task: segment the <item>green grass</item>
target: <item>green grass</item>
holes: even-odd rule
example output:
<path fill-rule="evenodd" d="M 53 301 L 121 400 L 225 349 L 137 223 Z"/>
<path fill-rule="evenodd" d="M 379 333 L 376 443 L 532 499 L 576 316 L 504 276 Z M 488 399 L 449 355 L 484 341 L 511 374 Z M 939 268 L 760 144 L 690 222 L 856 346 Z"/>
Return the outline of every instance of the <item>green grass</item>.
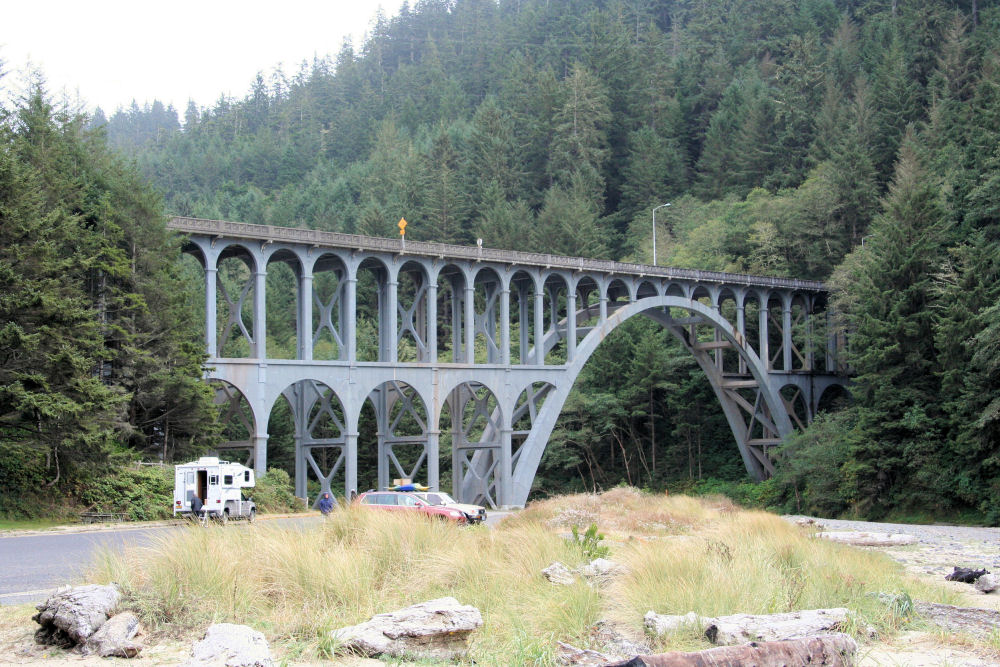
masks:
<path fill-rule="evenodd" d="M 19 530 L 34 530 L 50 528 L 55 526 L 66 525 L 71 522 L 64 519 L 0 519 L 0 531 Z"/>

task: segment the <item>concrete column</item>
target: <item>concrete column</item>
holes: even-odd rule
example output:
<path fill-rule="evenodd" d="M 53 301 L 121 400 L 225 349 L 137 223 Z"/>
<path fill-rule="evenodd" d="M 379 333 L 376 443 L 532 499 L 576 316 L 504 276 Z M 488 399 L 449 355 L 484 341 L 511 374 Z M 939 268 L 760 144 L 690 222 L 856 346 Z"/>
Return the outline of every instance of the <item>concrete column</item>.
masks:
<path fill-rule="evenodd" d="M 387 283 L 387 301 L 384 316 L 386 319 L 385 325 L 386 345 L 386 356 L 383 360 L 395 364 L 398 360 L 398 282 L 390 279 Z"/>
<path fill-rule="evenodd" d="M 512 454 L 512 429 L 509 423 L 511 409 L 506 411 L 503 417 L 504 423 L 500 433 L 501 437 L 498 468 L 497 467 L 498 483 L 497 504 L 501 507 L 513 505 Z"/>
<path fill-rule="evenodd" d="M 813 319 L 812 304 L 810 303 L 807 311 L 804 316 L 805 317 L 806 339 L 805 343 L 806 347 L 805 352 L 805 366 L 804 370 L 813 371 L 815 366 L 815 356 L 813 336 Z"/>
<path fill-rule="evenodd" d="M 438 491 L 440 482 L 439 460 L 440 454 L 439 440 L 440 436 L 440 431 L 436 429 L 427 431 L 426 457 L 427 473 L 427 486 L 434 491 Z"/>
<path fill-rule="evenodd" d="M 606 294 L 601 294 L 599 301 L 599 318 L 600 322 L 606 321 L 608 316 L 608 298 Z"/>
<path fill-rule="evenodd" d="M 437 283 L 429 283 L 427 291 L 427 300 L 426 307 L 427 327 L 426 332 L 427 357 L 423 361 L 431 363 L 437 363 L 437 352 L 438 346 L 437 341 L 438 333 L 437 294 Z"/>
<path fill-rule="evenodd" d="M 351 275 L 346 280 L 344 297 L 346 309 L 345 317 L 340 324 L 342 335 L 347 349 L 346 360 L 353 363 L 357 361 L 356 290 L 357 284 L 357 280 L 355 276 Z"/>
<path fill-rule="evenodd" d="M 267 469 L 267 448 L 268 434 L 266 433 L 256 433 L 252 438 L 254 457 L 254 470 L 257 475 L 263 475 Z"/>
<path fill-rule="evenodd" d="M 266 269 L 255 271 L 254 302 L 254 318 L 253 329 L 254 347 L 253 354 L 255 358 L 263 360 L 267 358 L 266 347 Z"/>
<path fill-rule="evenodd" d="M 468 284 L 465 289 L 464 316 L 464 330 L 465 362 L 471 364 L 475 362 L 475 319 L 474 286 Z"/>
<path fill-rule="evenodd" d="M 215 358 L 218 356 L 217 341 L 217 269 L 210 258 L 205 261 L 212 264 L 205 269 L 206 281 L 206 289 L 205 293 L 206 309 L 206 352 L 209 358 Z"/>
<path fill-rule="evenodd" d="M 737 316 L 737 321 L 736 330 L 739 335 L 741 346 L 746 344 L 745 306 L 738 305 L 736 310 Z M 744 357 L 740 353 L 739 360 L 739 373 L 744 375 L 747 371 L 747 366 Z"/>
<path fill-rule="evenodd" d="M 566 329 L 567 345 L 567 363 L 572 362 L 575 356 L 576 351 L 577 337 L 576 327 L 577 323 L 576 306 L 576 292 L 568 292 L 567 297 L 567 325 Z"/>
<path fill-rule="evenodd" d="M 299 283 L 299 318 L 297 323 L 299 348 L 298 353 L 298 359 L 309 361 L 313 359 L 313 335 L 312 320 L 313 292 L 313 276 L 311 272 L 303 271 Z"/>
<path fill-rule="evenodd" d="M 786 373 L 792 370 L 792 348 L 793 344 L 792 329 L 792 315 L 790 306 L 785 305 L 783 309 L 782 329 L 783 343 L 783 369 Z"/>
<path fill-rule="evenodd" d="M 451 361 L 454 363 L 460 363 L 464 360 L 462 328 L 463 312 L 462 301 L 464 292 L 460 292 L 453 281 L 452 284 L 452 344 L 453 352 Z"/>
<path fill-rule="evenodd" d="M 768 371 L 771 370 L 768 339 L 768 311 L 767 302 L 765 301 L 766 297 L 762 297 L 759 313 L 759 351 L 760 357 L 764 370 Z"/>
<path fill-rule="evenodd" d="M 357 484 L 358 432 L 349 432 L 345 434 L 345 443 L 344 447 L 345 455 L 345 496 L 349 498 L 352 491 L 358 491 Z"/>
<path fill-rule="evenodd" d="M 544 295 L 542 290 L 535 293 L 534 312 L 534 333 L 535 355 L 535 363 L 538 365 L 544 365 L 545 361 L 544 336 L 545 337 L 543 312 L 544 306 Z"/>
<path fill-rule="evenodd" d="M 295 429 L 294 433 L 295 451 L 295 496 L 301 498 L 307 498 L 307 463 L 303 446 L 303 441 L 308 427 L 307 422 L 308 415 L 305 415 L 303 385 L 299 384 L 294 391 L 291 406 Z"/>
<path fill-rule="evenodd" d="M 519 299 L 519 363 L 525 366 L 529 361 L 528 356 L 530 345 L 529 301 L 529 292 L 520 285 L 518 289 Z"/>
<path fill-rule="evenodd" d="M 501 323 L 501 338 L 500 342 L 501 360 L 501 365 L 508 366 L 511 364 L 510 347 L 510 331 L 511 327 L 510 320 L 510 290 L 506 286 L 501 292 L 501 311 L 500 315 Z"/>

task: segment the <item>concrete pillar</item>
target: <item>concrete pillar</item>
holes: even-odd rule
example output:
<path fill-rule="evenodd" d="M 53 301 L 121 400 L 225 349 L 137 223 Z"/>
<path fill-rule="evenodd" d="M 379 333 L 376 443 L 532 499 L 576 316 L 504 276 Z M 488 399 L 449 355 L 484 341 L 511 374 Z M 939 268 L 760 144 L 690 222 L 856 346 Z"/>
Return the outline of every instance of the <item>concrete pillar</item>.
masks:
<path fill-rule="evenodd" d="M 427 431 L 426 457 L 427 473 L 427 485 L 431 490 L 438 491 L 440 483 L 440 473 L 439 469 L 440 457 L 440 449 L 439 445 L 440 431 L 436 429 Z"/>
<path fill-rule="evenodd" d="M 545 365 L 545 360 L 544 338 L 545 336 L 543 313 L 544 305 L 544 294 L 542 290 L 535 292 L 534 311 L 534 329 L 535 363 L 538 365 Z"/>
<path fill-rule="evenodd" d="M 218 357 L 217 342 L 217 270 L 213 260 L 210 258 L 206 259 L 207 265 L 205 270 L 206 282 L 205 300 L 206 304 L 206 352 L 209 358 L 214 358 Z"/>
<path fill-rule="evenodd" d="M 576 327 L 577 323 L 576 306 L 576 294 L 574 290 L 567 293 L 567 325 L 566 329 L 567 345 L 567 363 L 572 362 L 575 356 L 576 351 L 577 337 Z"/>
<path fill-rule="evenodd" d="M 254 357 L 262 360 L 267 358 L 266 345 L 266 269 L 255 271 L 254 277 L 255 281 L 254 290 L 254 317 L 253 330 L 254 348 L 252 352 Z"/>
<path fill-rule="evenodd" d="M 427 319 L 426 338 L 427 351 L 426 358 L 421 361 L 432 363 L 437 363 L 437 352 L 438 346 L 437 342 L 438 332 L 437 297 L 437 283 L 429 283 L 426 295 L 426 315 Z"/>
<path fill-rule="evenodd" d="M 352 491 L 358 491 L 357 484 L 358 432 L 349 432 L 345 434 L 345 443 L 344 447 L 345 457 L 344 463 L 345 467 L 345 496 L 350 498 Z"/>
<path fill-rule="evenodd" d="M 453 280 L 452 285 L 452 360 L 453 363 L 460 363 L 464 360 L 462 328 L 463 312 L 462 302 L 464 292 L 461 293 Z"/>
<path fill-rule="evenodd" d="M 736 309 L 737 318 L 736 329 L 741 346 L 741 347 L 746 344 L 745 306 L 739 304 Z M 741 353 L 739 356 L 739 373 L 743 374 L 747 373 L 747 366 L 744 358 Z"/>
<path fill-rule="evenodd" d="M 805 366 L 804 370 L 813 371 L 815 364 L 815 354 L 813 336 L 813 310 L 812 303 L 810 303 L 805 313 L 805 327 L 806 331 L 805 336 L 806 340 L 805 343 L 806 347 L 805 352 Z"/>
<path fill-rule="evenodd" d="M 468 284 L 465 289 L 464 312 L 464 329 L 465 363 L 471 364 L 475 362 L 475 315 L 474 286 Z"/>
<path fill-rule="evenodd" d="M 513 407 L 504 411 L 503 420 L 503 426 L 500 433 L 501 437 L 498 466 L 497 470 L 498 482 L 497 486 L 498 490 L 496 501 L 501 508 L 513 504 L 512 435 L 512 429 L 509 423 Z"/>
<path fill-rule="evenodd" d="M 766 300 L 766 296 L 761 297 L 761 303 L 759 313 L 759 352 L 761 361 L 763 368 L 767 371 L 771 370 L 768 337 L 768 305 Z"/>
<path fill-rule="evenodd" d="M 307 498 L 307 463 L 303 446 L 303 441 L 308 427 L 307 422 L 308 415 L 305 414 L 303 384 L 299 383 L 293 392 L 293 399 L 291 403 L 291 407 L 294 425 L 295 457 L 295 496 L 301 498 Z"/>
<path fill-rule="evenodd" d="M 785 304 L 783 308 L 782 330 L 783 344 L 782 350 L 783 352 L 783 369 L 786 373 L 792 370 L 792 348 L 793 344 L 792 331 L 792 314 L 790 304 Z"/>
<path fill-rule="evenodd" d="M 349 275 L 346 280 L 344 297 L 346 309 L 345 317 L 341 323 L 340 321 L 341 333 L 347 349 L 346 359 L 352 363 L 357 361 L 356 291 L 357 283 L 356 275 Z"/>
<path fill-rule="evenodd" d="M 599 319 L 602 323 L 607 320 L 608 314 L 608 298 L 606 293 L 602 293 L 600 296 L 599 305 Z"/>
<path fill-rule="evenodd" d="M 299 308 L 297 328 L 299 349 L 298 354 L 298 359 L 309 361 L 313 359 L 313 329 L 312 325 L 313 287 L 313 276 L 311 272 L 304 270 L 299 280 Z"/>
<path fill-rule="evenodd" d="M 500 345 L 501 357 L 501 364 L 508 367 L 511 363 L 510 346 L 510 331 L 511 327 L 510 318 L 510 291 L 508 287 L 504 287 L 501 293 L 501 311 L 500 315 L 501 335 Z"/>
<path fill-rule="evenodd" d="M 385 317 L 386 355 L 383 360 L 395 364 L 398 360 L 398 305 L 397 301 L 398 297 L 398 282 L 394 280 L 388 280 L 387 285 L 387 295 L 384 317 Z"/>
<path fill-rule="evenodd" d="M 530 345 L 530 336 L 529 309 L 529 297 L 530 293 L 522 286 L 518 286 L 519 304 L 519 363 L 524 366 L 530 362 L 528 356 Z"/>
<path fill-rule="evenodd" d="M 265 431 L 264 433 L 255 433 L 252 439 L 254 458 L 254 468 L 256 475 L 263 475 L 267 469 L 267 447 L 268 435 Z"/>

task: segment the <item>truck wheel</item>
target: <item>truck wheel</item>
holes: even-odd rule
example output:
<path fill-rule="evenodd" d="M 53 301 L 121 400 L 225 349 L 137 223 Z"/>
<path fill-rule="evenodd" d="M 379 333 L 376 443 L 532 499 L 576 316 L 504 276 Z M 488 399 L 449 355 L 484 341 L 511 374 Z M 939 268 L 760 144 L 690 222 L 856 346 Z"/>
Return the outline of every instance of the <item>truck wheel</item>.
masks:
<path fill-rule="evenodd" d="M 256 510 L 255 508 L 251 508 L 248 517 L 248 522 L 252 524 L 255 520 L 256 516 Z"/>
<path fill-rule="evenodd" d="M 219 516 L 219 520 L 220 524 L 224 525 L 228 522 L 229 516 L 229 510 L 227 507 Z"/>

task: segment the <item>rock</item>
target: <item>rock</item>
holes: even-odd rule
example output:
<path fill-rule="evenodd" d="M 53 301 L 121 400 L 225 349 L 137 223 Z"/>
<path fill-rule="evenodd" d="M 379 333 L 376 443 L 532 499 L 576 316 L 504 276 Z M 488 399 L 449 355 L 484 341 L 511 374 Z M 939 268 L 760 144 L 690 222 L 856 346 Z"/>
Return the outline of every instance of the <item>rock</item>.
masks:
<path fill-rule="evenodd" d="M 685 615 L 663 615 L 650 611 L 644 616 L 644 624 L 647 631 L 655 636 L 666 634 L 684 627 L 691 627 L 703 632 L 716 621 L 712 618 L 701 617 L 692 611 Z"/>
<path fill-rule="evenodd" d="M 591 632 L 591 638 L 600 645 L 605 652 L 620 656 L 637 655 L 651 652 L 650 648 L 644 644 L 634 642 L 617 630 L 615 624 L 602 619 L 596 622 Z"/>
<path fill-rule="evenodd" d="M 268 644 L 263 634 L 247 626 L 225 623 L 212 625 L 208 628 L 204 638 L 192 646 L 192 657 L 185 663 L 185 667 L 273 667 L 273 662 Z"/>
<path fill-rule="evenodd" d="M 838 632 L 843 624 L 848 620 L 849 611 L 845 608 L 827 608 L 829 609 L 806 610 L 776 614 L 760 615 L 739 614 L 714 618 L 704 632 L 712 643 L 723 645 L 733 645 L 751 641 L 778 641 Z"/>
<path fill-rule="evenodd" d="M 610 657 L 600 652 L 589 649 L 582 649 L 560 641 L 557 643 L 560 649 L 558 660 L 560 664 L 567 665 L 572 665 L 580 667 L 595 667 L 599 665 L 604 665 L 611 661 Z"/>
<path fill-rule="evenodd" d="M 914 606 L 917 612 L 930 622 L 952 632 L 965 632 L 981 638 L 989 637 L 1000 625 L 1000 611 L 989 609 L 958 607 L 944 604 L 923 602 L 917 601 Z"/>
<path fill-rule="evenodd" d="M 144 647 L 139 643 L 132 641 L 140 629 L 139 618 L 131 610 L 117 614 L 106 621 L 88 640 L 84 648 L 84 653 L 96 653 L 102 657 L 115 657 L 132 658 L 137 656 Z"/>
<path fill-rule="evenodd" d="M 343 649 L 357 651 L 371 657 L 385 655 L 398 657 L 411 656 L 423 659 L 444 660 L 458 659 L 466 655 L 468 634 L 483 624 L 481 613 L 475 607 L 460 604 L 455 598 L 447 597 L 410 606 L 393 612 L 378 614 L 365 623 L 336 630 L 330 635 L 342 644 Z"/>
<path fill-rule="evenodd" d="M 990 593 L 1000 588 L 1000 575 L 986 573 L 975 580 L 974 586 L 976 589 L 984 593 Z"/>
<path fill-rule="evenodd" d="M 829 532 L 818 533 L 818 537 L 855 546 L 869 546 L 882 547 L 911 545 L 917 543 L 917 538 L 911 535 L 899 533 L 884 533 L 857 531 L 833 531 Z"/>
<path fill-rule="evenodd" d="M 40 612 L 31 617 L 43 627 L 35 634 L 36 642 L 43 643 L 55 640 L 60 646 L 65 643 L 60 634 L 51 628 L 62 631 L 67 639 L 76 644 L 82 644 L 103 625 L 119 603 L 121 596 L 117 586 L 113 585 L 86 585 L 61 589 L 35 608 Z"/>
<path fill-rule="evenodd" d="M 755 667 L 787 667 L 791 665 L 808 665 L 812 667 L 849 667 L 854 665 L 854 656 L 857 651 L 857 643 L 846 634 L 831 634 L 782 641 L 756 642 L 739 646 L 719 647 L 696 652 L 675 652 L 652 655 L 640 655 L 626 661 L 611 663 L 606 667 L 745 667 L 751 665 Z"/>
<path fill-rule="evenodd" d="M 572 585 L 575 581 L 575 575 L 565 565 L 557 561 L 541 571 L 547 580 L 554 584 L 561 585 Z"/>
<path fill-rule="evenodd" d="M 602 558 L 598 558 L 593 560 L 588 564 L 580 568 L 580 574 L 589 579 L 595 579 L 602 580 L 610 578 L 623 572 L 624 568 L 620 565 L 612 560 Z"/>
<path fill-rule="evenodd" d="M 952 573 L 945 576 L 945 580 L 972 584 L 985 574 L 990 574 L 986 569 L 978 570 L 970 568 L 959 567 L 955 566 Z"/>

